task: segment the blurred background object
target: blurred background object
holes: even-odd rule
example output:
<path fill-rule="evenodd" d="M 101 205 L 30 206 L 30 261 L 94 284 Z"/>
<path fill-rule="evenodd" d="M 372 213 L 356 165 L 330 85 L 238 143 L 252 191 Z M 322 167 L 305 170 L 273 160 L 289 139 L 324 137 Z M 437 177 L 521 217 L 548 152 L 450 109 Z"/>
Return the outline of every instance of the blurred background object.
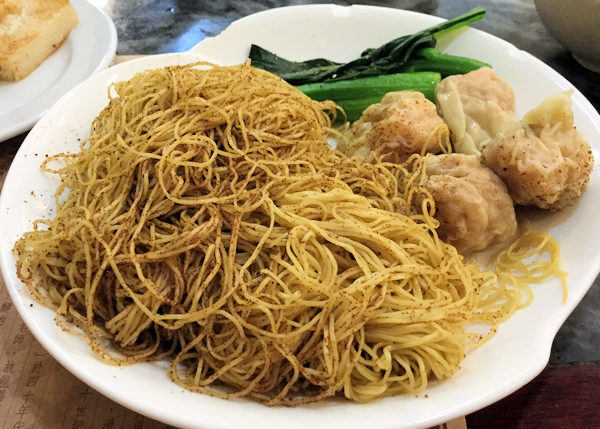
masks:
<path fill-rule="evenodd" d="M 573 57 L 583 66 L 600 74 L 600 0 L 535 0 L 535 5 L 542 22 L 553 37 L 572 53 Z"/>

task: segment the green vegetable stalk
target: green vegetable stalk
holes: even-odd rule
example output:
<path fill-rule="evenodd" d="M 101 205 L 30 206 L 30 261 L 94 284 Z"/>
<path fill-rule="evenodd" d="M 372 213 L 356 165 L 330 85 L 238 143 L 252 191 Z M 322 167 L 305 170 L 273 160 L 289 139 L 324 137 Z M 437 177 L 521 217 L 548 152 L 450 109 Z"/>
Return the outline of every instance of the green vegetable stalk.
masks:
<path fill-rule="evenodd" d="M 446 54 L 441 52 L 434 48 L 423 48 L 418 51 L 414 57 L 406 63 L 405 71 L 409 72 L 428 71 L 438 72 L 444 77 L 456 74 L 464 74 L 482 67 L 491 67 L 491 65 L 471 58 Z"/>
<path fill-rule="evenodd" d="M 319 83 L 310 83 L 296 87 L 314 100 L 321 101 L 329 99 L 334 101 L 343 108 L 349 121 L 353 121 L 359 118 L 365 108 L 371 104 L 378 103 L 385 94 L 392 91 L 407 90 L 420 91 L 433 102 L 435 87 L 441 80 L 441 75 L 436 72 L 416 72 L 412 73 L 401 73 L 339 81 Z"/>

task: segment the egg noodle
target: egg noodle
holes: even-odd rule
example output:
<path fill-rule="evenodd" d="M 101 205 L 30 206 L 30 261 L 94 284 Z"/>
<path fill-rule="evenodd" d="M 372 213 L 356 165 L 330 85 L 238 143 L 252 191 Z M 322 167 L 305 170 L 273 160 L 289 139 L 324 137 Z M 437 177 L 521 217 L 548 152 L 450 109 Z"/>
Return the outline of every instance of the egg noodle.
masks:
<path fill-rule="evenodd" d="M 437 238 L 434 202 L 424 188 L 416 185 L 424 165 L 419 154 L 400 165 L 349 159 L 328 145 L 335 105 L 315 102 L 273 75 L 246 64 L 227 68 L 201 63 L 144 72 L 109 87 L 110 103 L 93 122 L 90 137 L 81 144 L 80 153 L 54 156 L 42 166 L 60 177 L 55 218 L 38 221 L 15 245 L 18 275 L 38 301 L 56 309 L 59 326 L 85 339 L 101 360 L 119 365 L 167 358 L 170 378 L 187 389 L 223 397 L 250 397 L 270 405 L 312 402 L 338 394 L 360 403 L 385 396 L 421 392 L 431 379 L 445 379 L 456 371 L 466 352 L 492 335 L 497 325 L 522 305 L 523 288 L 497 281 L 497 275 L 466 263 L 456 249 Z M 487 336 L 466 331 L 470 322 L 485 322 L 490 328 Z M 537 244 L 526 243 L 509 254 L 517 260 Z M 542 269 L 551 273 L 557 266 L 546 263 Z"/>

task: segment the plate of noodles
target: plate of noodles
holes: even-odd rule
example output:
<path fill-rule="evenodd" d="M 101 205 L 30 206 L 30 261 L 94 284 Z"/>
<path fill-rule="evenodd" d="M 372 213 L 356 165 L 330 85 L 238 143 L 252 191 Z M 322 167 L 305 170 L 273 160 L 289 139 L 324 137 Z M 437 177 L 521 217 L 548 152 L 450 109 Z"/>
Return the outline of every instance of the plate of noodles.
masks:
<path fill-rule="evenodd" d="M 575 124 L 591 145 L 596 162 L 587 189 L 575 206 L 556 213 L 529 212 L 532 229 L 550 233 L 560 248 L 560 269 L 567 273 L 568 295 L 556 276 L 531 286 L 533 301 L 515 312 L 510 300 L 526 298 L 502 288 L 496 301 L 494 274 L 481 270 L 437 238 L 429 212 L 411 213 L 410 198 L 422 191 L 414 185 L 418 167 L 352 161 L 331 150 L 330 104 L 313 102 L 274 76 L 244 64 L 252 42 L 289 59 L 327 58 L 346 62 L 367 48 L 442 21 L 436 17 L 381 7 L 317 5 L 273 9 L 236 21 L 219 36 L 204 41 L 188 52 L 147 57 L 116 65 L 79 84 L 44 115 L 24 141 L 7 175 L 0 201 L 2 273 L 15 306 L 36 338 L 62 365 L 94 389 L 137 412 L 178 427 L 217 428 L 305 427 L 388 428 L 428 427 L 474 411 L 503 398 L 535 377 L 547 364 L 554 335 L 594 281 L 600 269 L 600 244 L 588 238 L 600 236 L 600 224 L 595 221 L 600 189 L 599 156 L 600 117 L 590 103 L 569 82 L 539 60 L 504 41 L 472 28 L 440 39 L 444 51 L 485 61 L 514 88 L 518 113 L 522 114 L 550 95 L 571 89 Z M 490 326 L 495 335 L 481 343 Z"/>

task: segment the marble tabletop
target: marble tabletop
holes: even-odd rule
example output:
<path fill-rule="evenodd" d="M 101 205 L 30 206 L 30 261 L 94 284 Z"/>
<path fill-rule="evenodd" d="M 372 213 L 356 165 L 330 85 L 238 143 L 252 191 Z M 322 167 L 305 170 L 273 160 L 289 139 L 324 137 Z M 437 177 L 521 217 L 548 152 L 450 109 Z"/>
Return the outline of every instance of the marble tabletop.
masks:
<path fill-rule="evenodd" d="M 124 55 L 153 54 L 186 51 L 206 37 L 217 35 L 233 21 L 248 14 L 275 7 L 298 4 L 323 3 L 322 1 L 277 0 L 88 0 L 105 11 L 116 24 L 119 39 L 117 54 Z M 600 76 L 580 66 L 566 50 L 552 38 L 539 19 L 532 0 L 365 0 L 356 3 L 369 4 L 413 10 L 447 18 L 460 14 L 476 6 L 484 7 L 488 14 L 483 21 L 475 22 L 473 26 L 510 42 L 535 56 L 556 70 L 565 77 L 587 97 L 596 109 L 600 111 Z M 600 311 L 600 276 L 556 336 L 550 358 L 550 365 L 556 365 L 587 362 L 600 366 L 600 318 L 596 316 Z M 0 144 L 0 175 L 4 176 L 19 146 L 27 134 L 23 134 Z M 338 4 L 347 5 L 354 2 L 333 1 Z"/>

